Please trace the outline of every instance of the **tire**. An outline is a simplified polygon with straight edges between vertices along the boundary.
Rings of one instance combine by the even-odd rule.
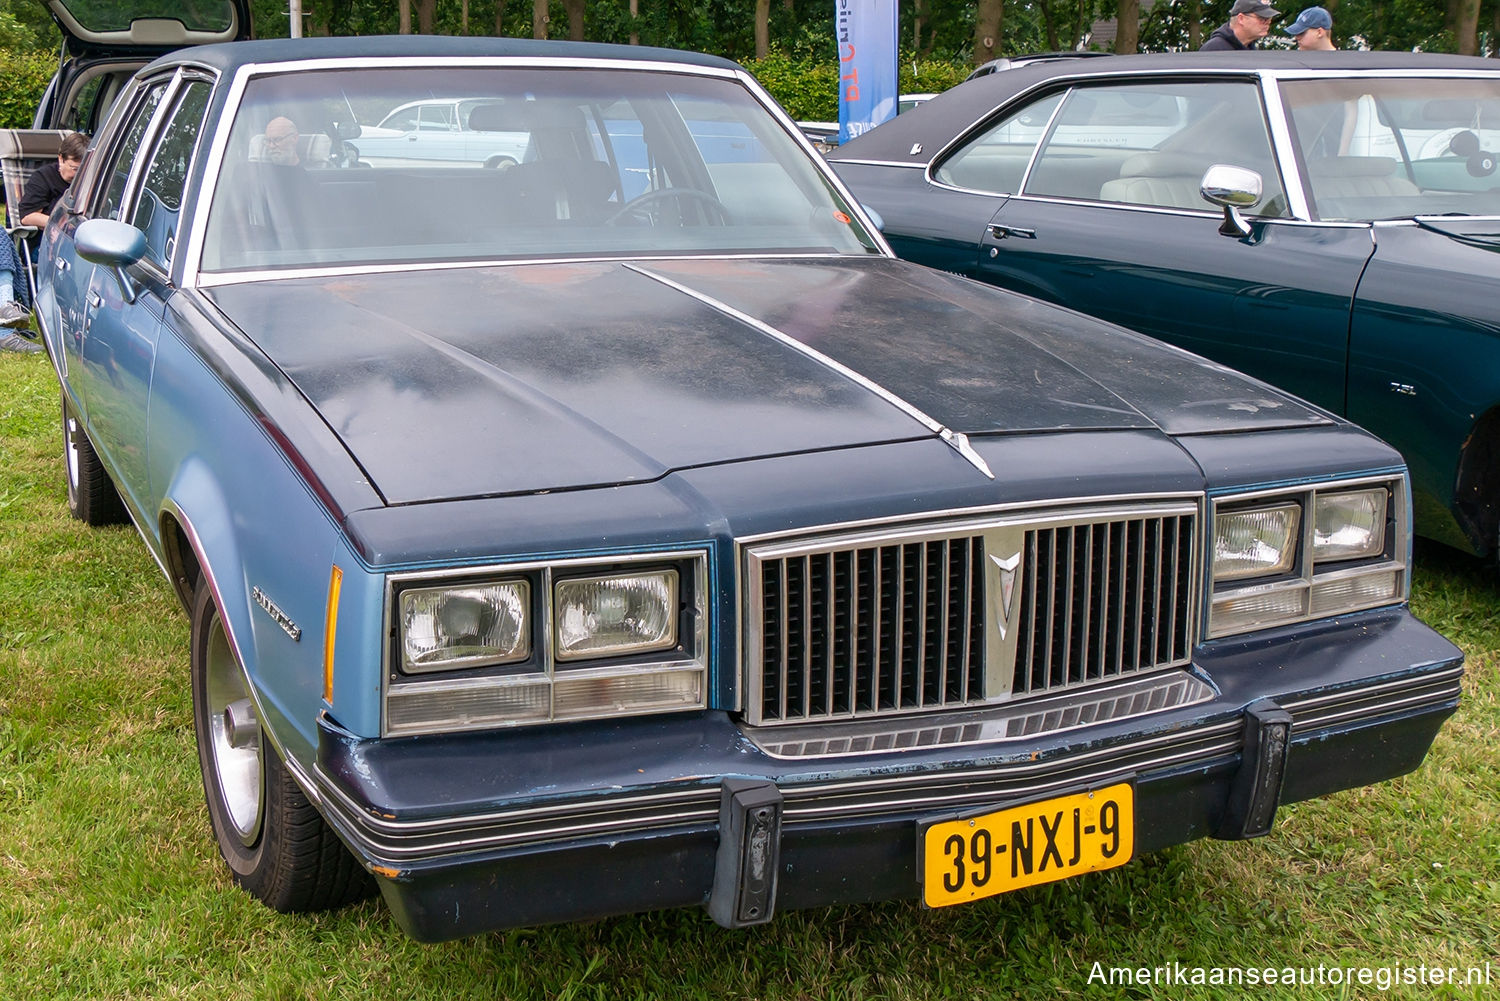
[[[125,507],[116,488],[98,457],[81,423],[73,414],[64,393],[61,405],[64,468],[67,482],[67,498],[69,510],[73,517],[95,527],[126,522],[127,518]]]
[[[236,883],[272,909],[283,913],[312,912],[338,908],[370,895],[374,882],[307,799],[256,720],[248,680],[232,650],[221,617],[206,581],[200,581],[194,594],[190,639],[194,722],[205,796],[214,836]]]

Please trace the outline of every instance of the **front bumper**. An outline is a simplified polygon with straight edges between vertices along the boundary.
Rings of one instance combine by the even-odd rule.
[[[761,790],[777,801],[779,829],[769,834],[774,883],[756,921],[780,909],[919,896],[918,825],[925,820],[1037,801],[1070,790],[1134,783],[1136,855],[1205,836],[1244,837],[1261,832],[1246,816],[1274,814],[1278,790],[1248,776],[1270,768],[1283,803],[1392,778],[1418,767],[1442,723],[1456,709],[1462,671],[1461,652],[1400,608],[1201,648],[1193,670],[1215,693],[1205,702],[1086,726],[995,741],[961,742],[860,754],[788,758],[769,755],[722,711],[570,726],[378,741],[357,739],[324,719],[311,791],[340,835],[374,872],[397,919],[416,939],[438,940],[498,929],[678,906],[707,906],[721,923],[738,923],[724,897],[745,890],[736,845],[721,853],[721,815],[737,790]],[[1265,740],[1264,720],[1290,718],[1285,740]]]

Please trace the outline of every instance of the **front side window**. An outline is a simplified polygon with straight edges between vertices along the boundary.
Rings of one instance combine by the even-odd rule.
[[[175,238],[184,185],[210,92],[210,84],[195,80],[185,88],[170,120],[162,132],[133,211],[132,224],[146,233],[148,255],[163,267],[168,262]]]
[[[498,68],[383,69],[268,75],[251,80],[233,123],[214,190],[200,268],[212,272],[433,261],[732,253],[864,254],[878,252],[875,241],[793,137],[738,82],[694,75],[625,70]],[[465,109],[468,128],[400,134],[388,125],[393,112],[434,93],[471,95],[440,107]],[[436,106],[430,103],[420,113],[425,124]]]
[[[124,138],[111,153],[111,162],[107,176],[109,180],[104,201],[97,214],[114,219],[118,219],[128,179],[141,147],[145,134],[166,90],[167,84],[163,82],[152,87],[132,111],[132,118],[125,132]]]
[[[1259,215],[1285,216],[1287,208],[1256,85],[1249,82],[1164,82],[1075,88],[1068,93],[1042,146],[1026,183],[1024,194],[1179,209],[1218,211],[1199,194],[1202,176],[1210,165],[1223,163],[1255,170],[1262,178],[1263,198],[1253,211]]]
[[[1005,117],[966,144],[934,170],[934,178],[939,182],[963,188],[1000,194],[1017,194],[1031,159],[1063,95],[1054,94]]]
[[[1500,78],[1428,79],[1407,77],[1287,81],[1280,87],[1314,211],[1322,219],[1360,221],[1421,215],[1500,215],[1500,175],[1496,169],[1500,146]]]

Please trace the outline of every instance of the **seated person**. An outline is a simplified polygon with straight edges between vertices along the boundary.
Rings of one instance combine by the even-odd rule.
[[[298,149],[300,134],[295,124],[288,118],[279,116],[268,122],[264,132],[264,143],[260,150],[252,152],[252,158],[283,166],[300,166],[300,159]]]
[[[74,131],[62,139],[55,165],[48,164],[34,171],[26,182],[19,206],[20,224],[40,229],[44,227],[53,209],[75,177],[88,143],[87,137]]]

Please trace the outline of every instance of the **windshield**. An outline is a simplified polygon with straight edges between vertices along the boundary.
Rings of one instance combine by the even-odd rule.
[[[468,260],[730,253],[871,253],[877,246],[796,141],[735,81],[649,71],[510,68],[385,69],[286,74],[257,78],[248,87],[233,126],[211,206],[201,268],[210,271]]]
[[[1316,213],[1321,219],[1368,220],[1444,214],[1500,216],[1500,176],[1496,172],[1500,138],[1500,76],[1470,79],[1370,78],[1288,82],[1281,87]]]

